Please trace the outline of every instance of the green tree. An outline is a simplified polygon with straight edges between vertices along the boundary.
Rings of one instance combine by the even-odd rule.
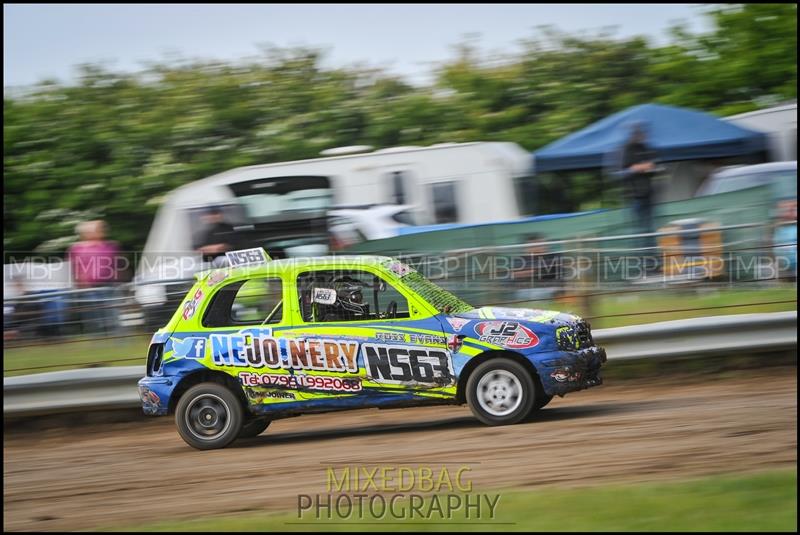
[[[699,109],[726,115],[796,98],[797,44],[797,4],[732,4],[705,9],[713,28],[704,34],[689,34],[681,24],[672,29],[670,43],[656,47],[643,37],[617,38],[612,30],[570,35],[549,27],[539,28],[517,53],[483,58],[478,42],[471,38],[456,46],[454,57],[440,66],[432,87],[413,87],[377,68],[323,68],[321,49],[265,47],[257,58],[236,62],[173,61],[148,65],[140,74],[122,74],[97,65],[82,65],[74,85],[45,81],[23,92],[4,95],[4,250],[62,252],[74,238],[75,223],[94,216],[107,219],[113,236],[131,251],[143,247],[151,221],[165,194],[179,186],[238,166],[316,157],[323,148],[364,143],[379,148],[398,145],[485,140],[513,141],[531,151],[631,105],[654,101]],[[550,180],[552,198],[539,204],[577,210],[584,199],[598,199],[600,183],[591,172]]]

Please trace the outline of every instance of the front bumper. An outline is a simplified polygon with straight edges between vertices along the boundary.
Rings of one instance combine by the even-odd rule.
[[[602,384],[600,369],[607,359],[605,350],[597,345],[580,350],[574,351],[559,351],[537,358],[535,365],[546,394],[562,396],[569,392],[581,390]]]

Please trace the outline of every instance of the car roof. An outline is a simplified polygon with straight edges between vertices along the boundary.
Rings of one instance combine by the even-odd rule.
[[[229,277],[252,276],[257,276],[270,273],[282,273],[317,266],[331,266],[351,268],[372,267],[385,267],[385,264],[397,260],[390,257],[371,255],[355,255],[345,256],[302,257],[273,260],[259,264],[251,264],[232,267],[223,267],[198,273],[197,277],[201,280],[211,273],[218,272],[225,272]]]
[[[797,162],[796,161],[785,161],[751,165],[727,167],[715,173],[713,177],[725,178],[734,176],[759,173],[776,171],[797,170]]]

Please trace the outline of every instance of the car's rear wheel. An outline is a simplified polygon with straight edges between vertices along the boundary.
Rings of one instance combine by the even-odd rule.
[[[195,448],[203,450],[224,448],[236,439],[242,429],[244,417],[242,405],[237,396],[226,387],[216,383],[201,383],[190,388],[178,401],[175,412],[175,418],[179,434],[187,444]]]
[[[531,412],[536,398],[536,388],[530,372],[518,362],[507,358],[493,358],[481,364],[470,374],[466,387],[466,396],[467,402],[474,415],[482,422],[488,425],[506,425],[520,422]]]
[[[252,418],[243,425],[237,437],[238,438],[252,438],[257,436],[267,429],[271,422],[270,420],[262,417]]]

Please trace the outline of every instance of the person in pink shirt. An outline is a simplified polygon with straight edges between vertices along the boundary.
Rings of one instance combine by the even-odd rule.
[[[77,293],[76,304],[85,331],[96,331],[109,332],[114,324],[113,284],[119,280],[119,271],[117,265],[120,250],[117,242],[105,240],[107,227],[103,220],[81,222],[76,228],[81,240],[69,247],[68,254],[73,281],[76,289],[91,289],[91,291]]]

